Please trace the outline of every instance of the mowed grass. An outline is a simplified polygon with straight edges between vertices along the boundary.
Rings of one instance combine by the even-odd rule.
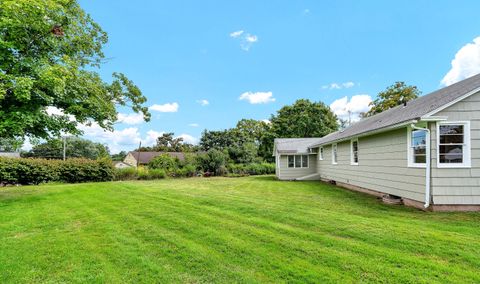
[[[319,283],[340,282],[471,283],[480,282],[480,213],[440,213],[422,212],[404,207],[383,205],[373,197],[345,190],[319,182],[280,182],[271,177],[249,177],[243,178],[180,179],[142,182],[123,182],[36,186],[0,189],[0,283],[80,282],[122,283],[214,282],[218,283],[291,282]]]

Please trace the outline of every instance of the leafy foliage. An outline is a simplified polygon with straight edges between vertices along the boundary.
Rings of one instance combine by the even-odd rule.
[[[178,168],[180,163],[179,159],[170,155],[165,153],[158,156],[151,160],[149,164],[148,165],[149,168],[154,169],[163,169],[168,171],[177,169]]]
[[[374,101],[370,103],[371,109],[367,112],[362,115],[364,117],[368,117],[380,113],[384,111],[405,103],[418,97],[421,93],[416,86],[405,85],[405,82],[396,82],[392,85],[386,88],[386,90],[379,93],[377,97]]]
[[[156,144],[152,147],[142,147],[136,150],[139,151],[149,151],[170,152],[194,152],[198,151],[198,146],[193,145],[188,143],[185,143],[182,137],[174,137],[174,133],[172,132],[170,133],[163,133],[162,136],[158,137]]]
[[[13,184],[36,184],[55,181],[74,183],[81,182],[92,182],[109,181],[113,180],[114,174],[114,170],[110,161],[105,159],[96,160],[96,161],[85,159],[69,159],[65,161],[57,160],[35,159],[24,159],[0,158],[0,183]]]
[[[125,158],[127,154],[127,152],[126,151],[122,151],[116,154],[112,154],[111,157],[112,161],[123,161]]]
[[[266,122],[250,119],[242,119],[237,124],[235,128],[218,131],[204,131],[200,140],[200,145],[203,150],[207,151],[213,149],[224,151],[228,153],[229,159],[236,163],[251,163],[257,160],[258,155],[262,148],[262,143],[266,137],[269,137],[268,133],[271,127]]]
[[[68,137],[66,140],[66,158],[79,158],[96,159],[109,157],[108,148],[102,144],[93,142],[92,141],[76,137]],[[23,156],[38,158],[59,159],[63,158],[63,139],[53,139],[43,143],[33,146],[31,150],[23,155]]]
[[[293,105],[288,105],[281,108],[276,115],[271,116],[272,133],[277,137],[287,138],[310,137],[322,137],[338,129],[337,119],[335,115],[328,106],[321,102],[312,102],[306,99],[301,99],[296,101]]]
[[[147,108],[143,106],[146,101],[139,88],[122,73],[114,73],[112,83],[105,83],[94,70],[104,62],[103,45],[107,43],[107,34],[86,14],[75,0],[0,0],[0,137],[13,138],[28,136],[41,138],[58,137],[61,133],[82,134],[78,127],[78,123],[89,124],[94,122],[104,129],[111,130],[117,118],[116,105],[129,106],[136,112],[142,112],[146,121],[151,117]],[[47,112],[53,107],[61,111],[55,114]]]
[[[228,156],[225,152],[215,149],[211,149],[206,153],[202,154],[198,156],[198,166],[205,172],[213,173],[214,175],[221,176],[226,174],[227,170],[226,168],[227,164]]]

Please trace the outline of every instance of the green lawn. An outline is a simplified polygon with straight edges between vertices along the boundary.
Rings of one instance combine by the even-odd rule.
[[[317,182],[279,182],[270,177],[242,178],[181,179],[141,182],[120,182],[65,185],[48,185],[0,189],[0,283],[77,282],[137,283],[194,282],[276,282],[397,282],[424,283],[441,282],[480,283],[480,213],[427,213],[403,207],[382,205],[376,198]]]

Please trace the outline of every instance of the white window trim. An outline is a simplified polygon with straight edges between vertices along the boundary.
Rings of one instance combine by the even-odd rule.
[[[307,154],[298,154],[294,155],[287,155],[287,168],[291,169],[308,168],[309,168],[309,155]],[[293,167],[289,167],[288,160],[290,156],[292,156],[294,160]],[[300,167],[297,167],[296,164],[296,157],[299,156],[300,156]],[[307,158],[307,166],[305,167],[303,167],[303,157],[306,156]]]
[[[318,152],[319,160],[324,160],[324,148],[322,147],[320,147]]]
[[[356,162],[354,162],[353,143],[353,142],[357,142],[357,160],[359,160],[358,156],[359,150],[359,145],[358,138],[353,138],[355,139],[351,139],[350,144],[350,164],[358,166],[358,161]],[[337,151],[338,153],[338,150]]]
[[[336,143],[331,145],[332,149],[331,151],[332,157],[332,165],[337,165],[338,163],[338,146]],[[336,149],[336,153],[337,161],[335,161],[335,158],[334,149]]]
[[[408,167],[415,168],[426,168],[426,163],[415,163],[413,157],[413,153],[411,145],[412,141],[412,132],[416,130],[409,126],[407,129],[407,147],[408,163]],[[430,140],[429,134],[427,131],[426,138],[426,152],[428,148],[429,150],[428,144]]]
[[[436,125],[436,150],[437,168],[471,168],[471,132],[470,121],[446,121],[442,122],[438,122]],[[463,163],[456,163],[458,164],[450,163],[440,163],[440,125],[464,125],[464,136],[463,159]]]

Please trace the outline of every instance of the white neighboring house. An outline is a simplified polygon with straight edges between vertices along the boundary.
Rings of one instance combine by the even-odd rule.
[[[320,138],[275,139],[274,153],[276,160],[276,175],[280,180],[297,180],[308,179],[328,181],[352,189],[378,195],[386,194],[401,197],[405,205],[432,210],[480,210],[480,74],[467,79],[371,117],[362,120],[344,129]]]
[[[132,166],[122,161],[113,161],[113,166],[118,169],[122,169],[127,168],[133,167]]]

